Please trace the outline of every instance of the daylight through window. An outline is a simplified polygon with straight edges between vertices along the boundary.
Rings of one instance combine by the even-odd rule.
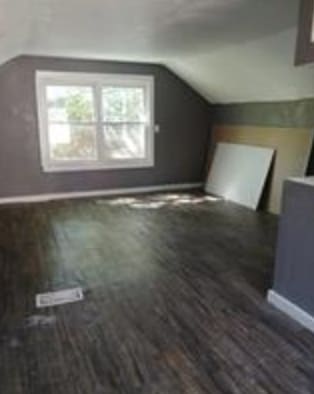
[[[149,76],[107,75],[72,73],[59,73],[37,72],[37,91],[40,137],[41,153],[43,168],[47,171],[65,171],[91,169],[146,167],[154,165],[154,117],[153,113],[154,91],[154,85],[153,78]]]

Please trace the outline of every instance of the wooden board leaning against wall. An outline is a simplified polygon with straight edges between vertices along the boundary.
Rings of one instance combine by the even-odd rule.
[[[217,142],[223,142],[275,148],[276,152],[267,190],[264,197],[263,206],[265,210],[272,213],[279,214],[281,207],[281,200],[283,183],[286,178],[304,176],[306,171],[313,143],[314,131],[310,129],[302,128],[280,128],[268,127],[246,126],[236,126],[220,125],[213,127],[212,134],[212,150],[210,153],[210,162],[213,155],[215,147]]]

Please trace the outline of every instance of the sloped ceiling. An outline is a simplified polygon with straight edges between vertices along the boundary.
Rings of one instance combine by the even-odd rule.
[[[293,0],[87,0],[0,0],[0,63],[22,54],[29,54],[163,63],[187,81],[206,98],[214,102],[233,102],[294,99],[314,96],[314,65],[296,68],[293,64],[299,1]]]

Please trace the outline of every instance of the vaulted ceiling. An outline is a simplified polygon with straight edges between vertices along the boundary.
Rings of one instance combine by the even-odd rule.
[[[29,54],[163,63],[187,81],[206,98],[214,102],[230,102],[295,99],[314,96],[314,66],[293,67],[299,1],[295,0],[32,0],[0,0],[0,63],[22,54]]]

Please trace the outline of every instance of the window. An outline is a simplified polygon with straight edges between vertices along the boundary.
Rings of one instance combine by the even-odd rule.
[[[39,124],[42,165],[45,171],[69,171],[120,168],[128,168],[149,167],[154,165],[154,84],[153,77],[147,76],[69,73],[47,72],[39,71],[36,76]]]
[[[314,62],[314,0],[301,0],[300,5],[299,25],[297,42],[296,57],[295,61],[296,65],[302,65],[302,64]]]

